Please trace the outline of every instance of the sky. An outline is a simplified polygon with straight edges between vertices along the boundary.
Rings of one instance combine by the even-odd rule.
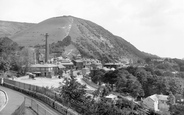
[[[157,55],[163,57],[180,58],[184,58],[184,0],[0,0],[0,20],[8,21],[29,22],[34,23],[38,23],[49,18],[66,15],[70,15],[76,17],[84,19],[89,20],[103,27],[115,35],[119,36],[123,38],[132,44],[137,48],[142,51]]]

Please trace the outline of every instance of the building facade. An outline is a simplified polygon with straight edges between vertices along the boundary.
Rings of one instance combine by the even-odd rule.
[[[56,76],[58,73],[58,65],[52,64],[33,64],[35,65],[30,65],[29,70],[29,72],[36,74],[37,76],[41,76],[51,78],[54,76]]]

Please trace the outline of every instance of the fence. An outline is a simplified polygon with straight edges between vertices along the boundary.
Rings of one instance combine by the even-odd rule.
[[[4,81],[3,85],[7,87],[18,91],[33,97],[42,101],[50,106],[62,114],[67,115],[78,115],[80,114],[65,106],[67,105],[64,103],[61,104],[60,102],[63,100],[58,93],[55,92],[46,88],[37,86],[24,83],[23,83],[16,81],[8,79],[4,79]],[[1,82],[3,80],[1,79],[0,79]]]

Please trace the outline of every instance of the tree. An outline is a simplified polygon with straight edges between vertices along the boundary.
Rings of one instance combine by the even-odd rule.
[[[135,76],[135,73],[137,69],[137,67],[130,66],[125,69],[130,73]]]
[[[147,74],[146,70],[142,68],[138,68],[135,72],[135,75],[139,81],[142,85],[146,84],[147,80]]]
[[[137,78],[131,75],[126,75],[128,76],[125,76],[121,78],[117,81],[115,85],[116,85],[116,88],[117,92],[122,93],[127,93],[136,98],[138,96],[144,96],[144,90],[142,88],[142,84],[141,86],[140,82],[136,79]]]
[[[2,54],[4,55],[0,55],[2,56],[0,59],[0,70],[2,70],[4,75],[4,77],[6,77],[6,73],[10,70],[11,66],[11,64],[9,63],[11,63],[9,58],[8,55]]]
[[[91,70],[90,74],[88,75],[90,76],[92,81],[97,84],[101,85],[101,80],[105,74],[105,71],[102,69],[98,70]]]
[[[171,79],[165,78],[169,80],[169,84],[170,88],[169,86],[169,91],[173,92],[171,93],[175,95],[176,94],[182,94],[182,84],[183,86],[182,79],[180,78],[169,78]]]
[[[59,74],[59,78],[61,78],[63,75],[63,70],[61,69],[59,69],[58,74]]]
[[[148,63],[150,63],[151,62],[151,58],[147,57],[146,59],[145,57],[145,62]]]
[[[65,98],[65,102],[69,104],[69,106],[73,106],[69,103],[73,101],[73,102],[80,103],[84,102],[83,101],[84,98],[85,100],[86,89],[85,91],[86,86],[82,85],[76,81],[75,77],[74,79],[66,79],[65,78],[63,87],[62,85],[58,88],[61,90],[59,90],[61,95],[64,100]]]
[[[113,84],[117,81],[117,76],[113,74],[115,73],[113,71],[109,71],[106,73],[105,74],[102,79],[102,80],[104,83],[108,83],[112,85]]]

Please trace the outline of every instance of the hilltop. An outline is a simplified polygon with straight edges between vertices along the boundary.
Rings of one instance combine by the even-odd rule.
[[[139,50],[129,42],[122,38],[114,35],[110,32],[99,25],[87,20],[82,19],[71,16],[62,16],[60,17],[54,17],[43,21],[37,24],[34,24],[27,28],[20,31],[12,35],[11,36],[10,38],[17,43],[22,46],[27,46],[44,45],[44,41],[45,39],[44,34],[46,33],[50,34],[48,38],[52,48],[60,49],[64,49],[65,53],[69,56],[74,56],[80,53],[83,57],[97,58],[98,59],[108,61],[119,60],[128,59],[133,60],[135,61],[144,59],[147,57],[152,57],[152,55],[149,55]]]

